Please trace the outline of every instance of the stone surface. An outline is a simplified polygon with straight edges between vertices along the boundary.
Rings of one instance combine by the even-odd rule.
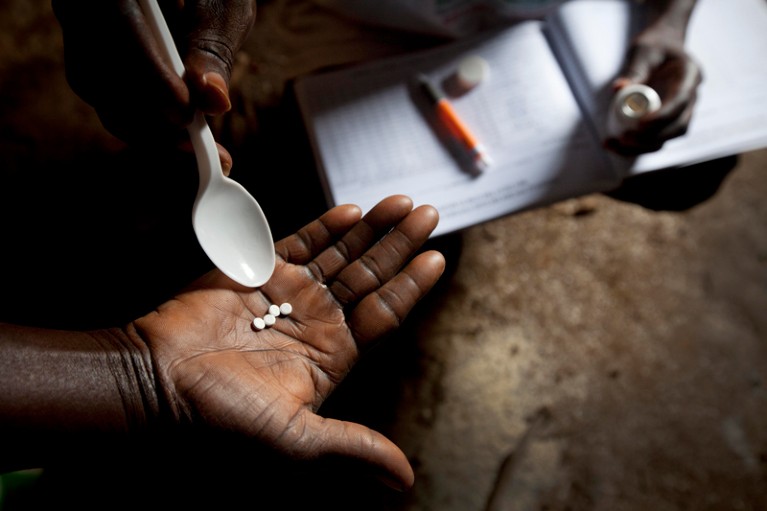
[[[501,219],[432,242],[448,256],[450,271],[404,326],[364,359],[321,412],[358,421],[385,432],[407,453],[416,471],[416,486],[405,494],[394,494],[340,472],[303,474],[302,492],[286,492],[280,485],[253,487],[261,499],[270,494],[281,498],[281,509],[313,505],[350,509],[412,511],[552,510],[667,511],[767,509],[767,149],[745,154],[714,198],[684,212],[657,212],[596,194]],[[47,2],[13,1],[0,6],[0,72],[3,248],[2,265],[10,274],[4,282],[4,318],[58,327],[95,327],[132,319],[208,267],[191,234],[188,213],[194,191],[184,166],[149,168],[132,167],[136,157],[103,132],[93,112],[69,92],[63,74],[57,29]],[[298,116],[288,102],[258,110],[258,119],[242,98],[231,121],[236,136],[234,177],[249,184],[271,218],[282,219],[274,228],[277,237],[290,232],[324,207]],[[259,194],[300,178],[307,196],[295,201]],[[20,270],[38,267],[55,251],[58,263],[47,275],[30,275]],[[265,183],[262,169],[282,165],[275,184]],[[276,150],[286,137],[299,149],[287,155]],[[251,55],[246,71],[256,73],[259,55]],[[122,272],[117,282],[106,279],[117,264]],[[263,95],[275,100],[275,86]]]
[[[407,509],[481,510],[489,499],[499,468],[508,456],[513,460],[497,498],[518,503],[496,509],[759,509],[767,505],[765,478],[767,352],[764,345],[767,322],[767,208],[762,198],[767,190],[767,151],[747,154],[715,198],[685,213],[658,213],[600,196],[580,198],[469,229],[463,236],[463,251],[442,303],[419,326],[419,344],[427,381],[413,380],[415,402],[403,401],[403,413],[392,434],[418,463],[418,480],[429,484],[417,487]],[[421,410],[428,410],[428,422],[414,420]],[[439,399],[424,390],[437,387]]]

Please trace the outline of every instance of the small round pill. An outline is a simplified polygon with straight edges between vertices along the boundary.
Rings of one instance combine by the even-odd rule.
[[[266,327],[266,323],[264,319],[259,317],[257,317],[253,319],[253,325],[257,330],[261,330],[265,328]]]
[[[293,309],[291,304],[286,302],[286,303],[281,304],[279,307],[280,313],[284,315],[287,315],[291,314]]]
[[[269,314],[274,316],[276,317],[280,315],[281,310],[279,306],[275,304],[271,304],[268,310]]]
[[[266,314],[263,319],[264,322],[266,326],[270,326],[274,325],[276,321],[276,317],[274,315],[270,314]]]

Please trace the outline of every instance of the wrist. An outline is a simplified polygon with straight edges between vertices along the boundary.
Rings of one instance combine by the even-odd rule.
[[[147,345],[131,324],[124,328],[114,328],[91,332],[91,334],[104,349],[102,364],[106,366],[119,393],[124,414],[125,432],[133,437],[151,432],[157,427],[160,416],[160,403],[153,363]]]
[[[158,402],[151,363],[145,345],[127,329],[113,329],[82,332],[46,329],[6,324],[0,324],[0,417],[0,437],[13,440],[7,443],[0,469],[32,467],[89,453],[109,452],[111,447],[131,438],[143,438],[154,429],[158,415]]]
[[[649,10],[649,18],[647,27],[642,32],[640,39],[644,36],[656,41],[660,38],[670,44],[683,44],[690,18],[696,2],[696,0],[657,0],[645,2]]]

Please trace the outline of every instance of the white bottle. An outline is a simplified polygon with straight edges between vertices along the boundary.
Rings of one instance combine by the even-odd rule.
[[[661,99],[657,92],[652,88],[643,84],[631,84],[619,89],[613,100],[608,116],[608,130],[610,134],[617,135],[626,130],[635,128],[639,122],[641,118],[650,113],[657,111],[661,106]]]

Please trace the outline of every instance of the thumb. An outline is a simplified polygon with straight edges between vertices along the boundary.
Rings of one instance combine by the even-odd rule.
[[[615,88],[620,88],[631,83],[645,83],[649,78],[652,72],[652,69],[656,66],[659,56],[653,49],[643,45],[637,45],[632,47],[627,57],[619,77],[615,80],[614,84]]]
[[[184,57],[189,85],[199,109],[210,115],[222,114],[230,109],[229,86],[236,55],[246,40],[255,20],[255,0],[215,1],[194,0],[185,2],[182,21],[185,37],[185,48]]]
[[[404,491],[412,487],[414,480],[414,474],[411,466],[406,456],[396,445],[383,435],[360,424],[312,415],[307,425],[309,430],[315,429],[314,438],[320,439],[317,444],[315,454],[319,456],[335,456],[352,461],[361,463],[375,477],[388,486],[399,491]]]

